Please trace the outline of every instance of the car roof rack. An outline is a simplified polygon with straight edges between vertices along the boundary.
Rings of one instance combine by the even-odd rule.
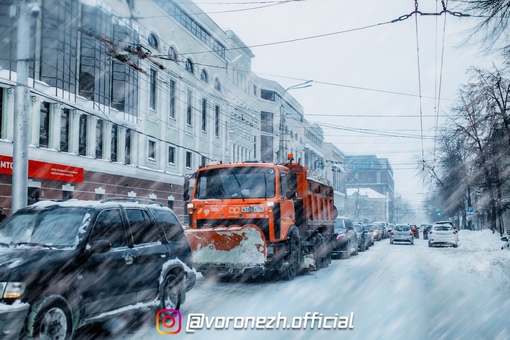
[[[148,205],[152,204],[157,205],[163,208],[163,204],[159,202],[149,199],[145,199],[130,197],[109,197],[111,198],[106,198],[101,200],[100,202],[102,203],[111,202],[128,202],[144,204]]]

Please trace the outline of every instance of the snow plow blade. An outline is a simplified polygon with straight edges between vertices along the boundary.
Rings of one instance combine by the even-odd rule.
[[[267,247],[264,234],[256,225],[249,224],[241,227],[237,225],[227,227],[223,226],[219,226],[212,228],[190,229],[186,229],[185,233],[189,241],[193,254],[193,263],[197,270],[203,272],[212,271],[228,273],[242,273],[246,270],[251,270],[255,268],[263,269],[267,253]]]

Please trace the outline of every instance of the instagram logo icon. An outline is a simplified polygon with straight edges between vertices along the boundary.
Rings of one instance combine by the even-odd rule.
[[[156,314],[156,328],[159,334],[177,334],[181,331],[182,325],[182,315],[179,310],[173,309],[161,309]]]

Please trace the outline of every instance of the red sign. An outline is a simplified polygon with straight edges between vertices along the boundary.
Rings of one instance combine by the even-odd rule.
[[[51,163],[29,160],[28,163],[28,176],[30,177],[64,181],[67,182],[83,182],[84,173],[83,168]],[[12,175],[13,161],[13,157],[0,155],[0,174],[5,174]]]

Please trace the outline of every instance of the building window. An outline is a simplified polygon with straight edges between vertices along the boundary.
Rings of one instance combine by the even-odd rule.
[[[276,100],[276,95],[274,91],[269,90],[261,89],[261,98],[267,100],[275,102]]]
[[[95,85],[94,80],[94,76],[91,74],[86,72],[82,72],[80,75],[79,84],[79,95],[85,98],[90,100],[94,100]]]
[[[62,191],[62,200],[69,200],[73,198],[73,191],[64,191],[66,190]]]
[[[219,137],[220,125],[220,107],[221,106],[217,105],[215,107],[215,136],[218,137]]]
[[[87,115],[83,114],[81,114],[79,120],[79,155],[86,156],[87,152]]]
[[[186,169],[192,169],[192,153],[190,151],[186,151],[185,163]]]
[[[172,47],[169,47],[168,52],[168,59],[174,61],[178,60],[177,59],[177,53],[174,47],[170,46]]]
[[[40,188],[38,187],[28,187],[28,191],[27,204],[30,205],[31,205],[39,201],[40,193]]]
[[[193,94],[191,90],[189,88],[187,91],[187,97],[186,116],[186,120],[187,124],[191,126],[192,124],[192,100]]]
[[[118,128],[117,130],[117,125],[112,125],[111,130],[111,161],[113,162],[117,162],[118,158],[117,159],[118,149],[118,138],[117,134]]]
[[[3,125],[3,100],[4,88],[0,87],[0,139],[1,137]]]
[[[69,150],[69,134],[70,128],[69,130],[70,124],[70,110],[64,107],[61,111],[61,122],[60,143],[60,151],[64,152],[68,152]]]
[[[221,84],[219,79],[217,78],[215,78],[214,82],[214,86],[215,90],[220,91],[221,91]]]
[[[169,87],[169,106],[170,104],[169,111],[169,116],[171,119],[175,119],[176,103],[176,84],[174,80],[170,80]]]
[[[149,101],[149,105],[150,109],[155,110],[156,110],[156,100],[157,80],[157,71],[151,68],[150,73],[150,86]]]
[[[201,166],[204,167],[207,165],[207,157],[203,156],[201,158]]]
[[[99,119],[96,123],[96,146],[95,157],[99,159],[103,158],[103,121]]]
[[[190,58],[186,59],[185,66],[186,71],[191,72],[189,73],[194,74],[194,65]]]
[[[207,99],[203,98],[202,99],[202,124],[201,128],[204,133],[206,131],[207,113]]]
[[[47,148],[49,144],[49,125],[50,107],[50,103],[46,102],[41,103],[40,112],[40,116],[39,139],[39,146]]]
[[[207,72],[205,69],[202,69],[200,76],[200,78],[203,82],[208,83],[209,83],[209,80]]]
[[[173,209],[174,207],[174,200],[168,200],[167,203],[168,208]]]
[[[175,164],[175,151],[176,151],[175,147],[171,146],[169,146],[168,149],[168,164]]]
[[[148,159],[154,161],[156,160],[156,142],[151,140],[149,140],[148,143]]]
[[[261,114],[261,130],[262,132],[273,133],[274,120],[274,116],[273,113],[269,112],[262,111]]]
[[[148,41],[149,46],[150,46],[155,49],[158,49],[159,42],[157,37],[154,33],[150,33],[147,39]]]
[[[126,129],[125,140],[125,164],[131,164],[131,160],[130,162],[131,156],[131,133],[132,133],[130,129],[128,129],[127,131]]]

